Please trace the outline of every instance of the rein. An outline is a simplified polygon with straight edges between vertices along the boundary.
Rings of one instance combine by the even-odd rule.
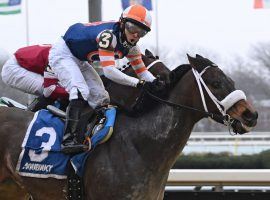
[[[189,110],[195,112],[201,113],[202,114],[206,117],[209,117],[214,120],[218,122],[226,125],[225,121],[229,121],[230,120],[230,116],[226,114],[225,116],[222,115],[209,112],[199,109],[188,106],[181,104],[177,104],[164,99],[160,98],[157,96],[153,94],[149,91],[146,91],[147,95],[148,95],[153,99],[161,103],[165,104],[174,108],[178,110],[183,109]]]

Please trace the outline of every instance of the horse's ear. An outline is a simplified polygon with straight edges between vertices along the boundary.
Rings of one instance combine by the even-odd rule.
[[[192,57],[188,54],[187,53],[188,60],[192,68],[193,66],[193,69],[196,65],[196,58]]]
[[[196,59],[198,59],[198,62],[199,60],[203,67],[204,66],[210,66],[208,65],[215,67],[217,67],[217,65],[210,60],[198,54],[196,54]]]
[[[196,54],[196,58],[199,58],[204,59],[204,57],[198,54]]]
[[[186,54],[190,63],[191,60],[193,58],[188,54]]]
[[[198,54],[196,54],[196,57],[192,57],[187,54],[188,59],[191,66],[198,71],[201,72],[205,67],[210,66],[217,66],[217,65],[213,63],[213,62],[208,59],[203,57]]]
[[[150,58],[155,58],[155,57],[151,51],[147,49],[145,51],[145,55]]]

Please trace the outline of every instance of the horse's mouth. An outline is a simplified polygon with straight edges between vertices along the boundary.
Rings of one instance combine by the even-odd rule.
[[[255,127],[250,127],[242,123],[241,124],[242,128],[247,132],[249,132]]]
[[[243,134],[251,131],[254,127],[255,126],[250,126],[246,125],[241,122],[240,121],[241,126],[241,130],[240,130],[239,134]]]
[[[236,133],[243,134],[249,132],[256,126],[258,117],[258,112],[252,107],[251,107],[249,103],[245,101],[240,101],[233,106],[233,107],[228,110],[228,114],[232,117],[233,121],[232,126],[234,132]]]
[[[257,122],[257,119],[254,119],[251,124],[251,122],[249,123],[245,123],[241,121],[243,120],[234,119],[234,123],[233,121],[232,126],[234,132],[240,134],[248,133],[248,132],[252,131],[252,130],[255,126]]]

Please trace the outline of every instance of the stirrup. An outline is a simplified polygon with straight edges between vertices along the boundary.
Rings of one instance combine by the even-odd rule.
[[[61,144],[61,152],[65,154],[74,154],[83,152],[88,150],[88,146],[87,146],[83,144],[73,142],[75,141],[70,141],[70,143],[66,142],[65,144],[65,142]]]
[[[84,152],[88,150],[88,146],[81,144],[82,145],[72,146],[66,146],[62,145],[61,148],[61,152],[65,154],[75,154]]]

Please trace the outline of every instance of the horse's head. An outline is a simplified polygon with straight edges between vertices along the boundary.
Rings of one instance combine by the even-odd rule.
[[[201,104],[196,106],[202,107],[204,111],[218,115],[223,116],[222,119],[226,119],[224,124],[232,126],[234,132],[241,134],[248,132],[255,126],[257,122],[258,114],[249,102],[246,101],[246,97],[243,91],[235,89],[235,85],[232,79],[226,76],[222,70],[214,63],[208,59],[196,54],[196,58],[188,55],[188,58],[192,69],[187,75],[186,80],[193,81],[194,88],[189,88],[190,94],[194,89],[196,92],[196,99],[200,98],[199,104]],[[218,122],[224,123],[223,120]]]
[[[170,76],[170,71],[165,65],[162,61],[160,61],[158,56],[154,56],[152,52],[150,52],[147,48],[145,51],[145,55],[142,54],[142,59],[145,65],[148,69],[155,77],[159,76],[161,80],[164,80],[168,86],[170,83],[170,79],[169,74]]]

